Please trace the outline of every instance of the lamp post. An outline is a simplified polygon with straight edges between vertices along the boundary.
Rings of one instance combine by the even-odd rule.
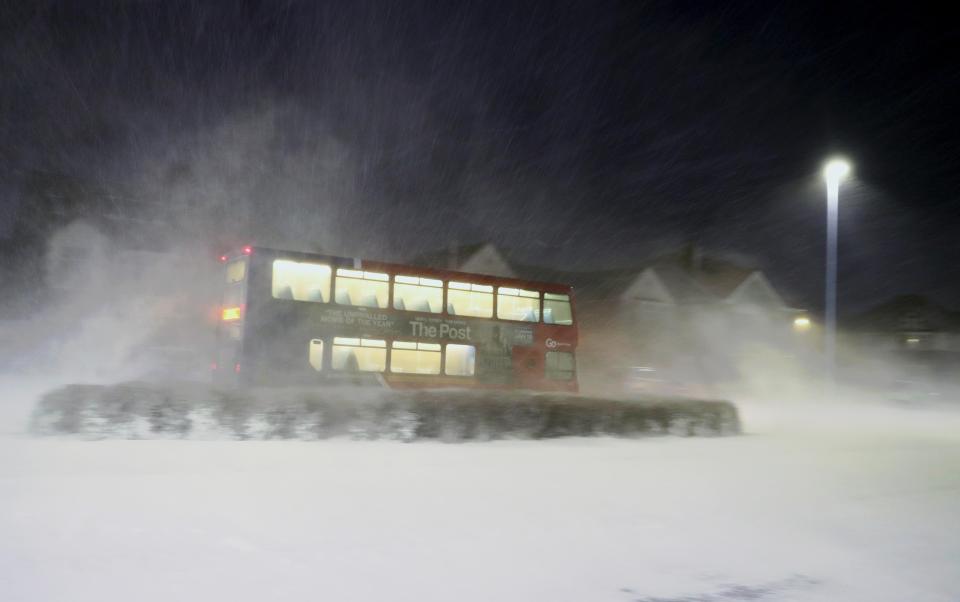
[[[823,172],[827,187],[827,238],[826,261],[825,306],[825,356],[828,390],[832,393],[835,380],[836,328],[836,314],[837,296],[836,292],[837,272],[837,243],[839,188],[841,181],[849,174],[850,164],[841,159],[832,159],[826,163]]]

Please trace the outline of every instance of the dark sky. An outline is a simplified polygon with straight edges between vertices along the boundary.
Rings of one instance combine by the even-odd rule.
[[[316,230],[333,252],[356,253],[354,230],[382,256],[490,239],[513,250],[523,259],[559,267],[625,266],[688,240],[754,262],[799,306],[817,308],[822,294],[824,211],[820,164],[832,152],[843,152],[855,162],[856,178],[841,194],[841,304],[850,310],[905,291],[930,294],[948,305],[960,306],[958,163],[960,157],[958,31],[946,14],[925,14],[913,5],[889,10],[850,3],[780,2],[703,3],[665,2],[273,2],[29,2],[4,4],[0,17],[0,233],[10,232],[26,175],[33,169],[69,173],[133,197],[231,196],[251,225],[294,210],[287,240],[312,236],[303,215],[324,214]]]

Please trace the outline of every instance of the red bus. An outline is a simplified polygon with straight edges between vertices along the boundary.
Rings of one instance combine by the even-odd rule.
[[[217,357],[213,367],[216,381],[249,385],[297,385],[374,382],[391,387],[463,387],[577,391],[575,355],[578,337],[572,290],[568,285],[522,280],[414,266],[247,246],[237,252],[222,256],[225,283],[217,339]]]

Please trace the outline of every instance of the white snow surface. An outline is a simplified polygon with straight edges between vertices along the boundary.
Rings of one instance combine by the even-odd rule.
[[[950,410],[904,409],[858,404],[841,406],[740,404],[747,434],[722,438],[572,439],[453,444],[350,441],[225,441],[36,439],[10,430],[0,437],[0,599],[5,601],[358,600],[700,602],[743,600],[955,602],[960,599],[960,414]]]

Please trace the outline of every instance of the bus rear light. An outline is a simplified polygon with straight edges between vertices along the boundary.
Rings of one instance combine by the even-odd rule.
[[[227,255],[221,255],[220,257],[220,261],[222,262],[226,262],[228,258]]]
[[[252,254],[252,247],[250,246],[244,246],[242,250],[243,254],[248,255]]]
[[[212,362],[210,368],[211,371],[217,371],[218,367],[218,366],[217,362]]]
[[[236,363],[234,366],[234,372],[238,374],[240,373],[240,363]]]
[[[221,317],[223,321],[235,321],[241,318],[241,307],[229,307],[222,309]]]

